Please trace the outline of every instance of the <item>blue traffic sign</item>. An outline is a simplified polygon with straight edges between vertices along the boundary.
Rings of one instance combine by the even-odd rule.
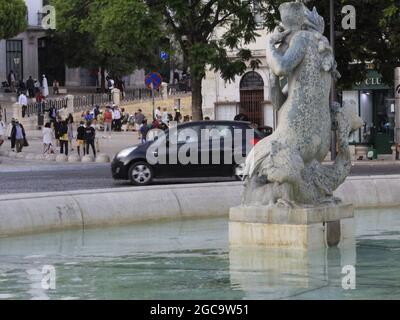
[[[169,59],[169,54],[167,52],[163,51],[161,51],[160,56],[161,59],[165,61]]]
[[[162,83],[162,78],[160,74],[155,72],[148,74],[145,78],[145,84],[148,88],[152,88],[153,85],[153,89],[159,89]]]

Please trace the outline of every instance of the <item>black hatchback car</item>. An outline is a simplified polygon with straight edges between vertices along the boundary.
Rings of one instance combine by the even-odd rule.
[[[207,177],[236,177],[241,180],[245,159],[253,146],[266,136],[265,134],[253,128],[250,122],[232,121],[200,121],[180,124],[175,128],[171,128],[165,131],[151,132],[150,137],[146,143],[128,148],[123,150],[116,155],[111,165],[113,178],[117,180],[129,180],[134,185],[148,185],[156,178],[184,178]]]

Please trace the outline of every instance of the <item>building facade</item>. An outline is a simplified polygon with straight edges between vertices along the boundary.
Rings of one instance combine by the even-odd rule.
[[[343,103],[352,106],[353,110],[364,120],[364,127],[350,137],[350,142],[355,145],[365,145],[376,150],[377,155],[392,154],[392,147],[395,143],[395,131],[396,125],[395,116],[396,112],[394,94],[394,88],[385,84],[380,73],[374,70],[369,70],[366,79],[360,83],[354,84],[352,90],[343,91],[342,95]]]
[[[28,27],[26,31],[11,39],[4,40],[0,40],[0,78],[1,82],[6,81],[8,75],[12,70],[15,74],[17,80],[26,80],[30,75],[34,78],[39,78],[39,56],[38,49],[41,38],[45,36],[44,30],[41,25],[43,14],[40,12],[43,6],[43,0],[25,0],[28,10],[27,20],[28,22]]]
[[[269,94],[270,83],[269,76],[269,69],[266,63],[266,42],[267,30],[259,30],[257,40],[245,47],[251,50],[253,57],[260,60],[261,64],[259,68],[255,70],[249,68],[246,73],[241,76],[236,76],[235,81],[229,82],[224,81],[218,72],[207,71],[205,79],[203,81],[203,112],[204,116],[208,116],[212,119],[221,120],[231,120],[240,113],[246,114],[251,121],[261,126],[265,126],[274,127],[274,113]],[[229,52],[231,57],[235,58],[235,52]]]

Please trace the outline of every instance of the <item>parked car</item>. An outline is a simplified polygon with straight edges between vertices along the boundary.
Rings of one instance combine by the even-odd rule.
[[[134,146],[123,150],[116,155],[111,165],[113,178],[117,180],[130,180],[132,185],[150,185],[154,178],[170,178],[221,177],[233,177],[242,178],[245,158],[255,144],[265,137],[263,133],[252,127],[250,122],[232,121],[200,121],[186,123],[178,125],[176,130],[169,129],[159,136],[143,144]],[[158,163],[153,163],[156,158],[165,160]],[[197,161],[188,162],[187,158],[198,159]],[[213,132],[209,137],[203,132]],[[149,162],[149,154],[155,156]],[[231,138],[236,136],[236,140]]]

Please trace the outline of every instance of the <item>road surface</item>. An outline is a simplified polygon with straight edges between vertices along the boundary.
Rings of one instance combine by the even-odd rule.
[[[66,191],[96,189],[130,187],[128,182],[114,181],[111,175],[110,164],[68,164],[62,165],[54,163],[25,162],[25,161],[0,157],[0,194],[62,191]],[[373,164],[369,165],[365,164],[353,166],[351,174],[364,176],[373,175],[387,175],[400,174],[400,163],[398,164]],[[206,178],[202,179],[172,179],[156,181],[156,184],[161,184],[202,183],[212,182],[233,181],[233,179],[225,178]]]

